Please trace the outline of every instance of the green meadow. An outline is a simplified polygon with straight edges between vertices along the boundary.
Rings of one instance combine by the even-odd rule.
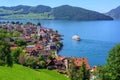
[[[45,69],[41,69],[37,70],[31,69],[30,68],[15,64],[14,65],[11,69],[11,67],[1,66],[0,67],[0,80],[69,80],[66,76],[61,74],[57,73],[57,71],[53,70],[52,71]]]

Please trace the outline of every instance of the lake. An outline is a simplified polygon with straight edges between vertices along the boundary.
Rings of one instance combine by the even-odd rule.
[[[84,57],[88,58],[89,62],[91,66],[98,65],[104,65],[106,62],[109,51],[117,44],[120,43],[120,21],[77,21],[59,20],[42,20],[40,21],[42,25],[42,26],[50,28],[52,28],[59,31],[59,33],[63,34],[64,36],[62,41],[64,45],[62,49],[59,53],[59,55],[71,57],[70,56],[80,57]],[[29,21],[30,22],[36,23],[39,21],[35,20],[8,20],[11,21],[19,21],[25,23]],[[76,34],[79,35],[81,39],[82,40],[78,41],[72,40],[72,36]],[[0,20],[1,21],[9,21],[7,20]]]

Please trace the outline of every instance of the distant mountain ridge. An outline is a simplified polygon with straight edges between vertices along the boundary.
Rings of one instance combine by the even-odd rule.
[[[55,11],[53,13],[55,17],[55,19],[65,19],[72,20],[70,19],[75,20],[108,20],[113,19],[111,17],[107,16],[106,16],[103,14],[93,11],[85,9],[78,7],[73,7],[68,5],[64,5],[62,6],[56,7],[52,10]]]
[[[9,7],[1,6],[0,9],[0,19],[57,19],[64,20],[62,19],[67,20],[112,20],[112,18],[103,14],[93,11],[85,9],[79,7],[75,7],[67,5],[59,6],[60,7],[50,8],[52,7],[42,5],[34,6],[19,5],[17,6]]]
[[[113,19],[118,20],[120,19],[120,6],[116,7],[118,8],[113,9],[110,11],[106,13],[106,15],[111,16]]]
[[[15,12],[18,14],[27,14],[31,12],[33,13],[37,13],[50,12],[52,8],[48,6],[40,5],[33,7],[33,6],[19,5],[18,6],[8,7],[3,6],[1,7],[0,8],[7,10],[17,11],[21,10],[21,12]]]

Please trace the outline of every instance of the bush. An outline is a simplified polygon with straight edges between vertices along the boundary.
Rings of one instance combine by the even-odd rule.
[[[43,59],[41,62],[40,60],[40,66],[41,68],[45,68],[46,67],[46,63]]]
[[[63,45],[63,43],[61,42],[56,42],[56,45],[60,47],[64,46]]]
[[[12,58],[13,56],[13,60],[16,64],[17,62],[18,64],[19,56],[22,52],[22,49],[20,48],[18,48],[12,51],[11,52]]]
[[[19,56],[19,61],[18,61],[21,65],[25,65],[25,53],[21,53]]]
[[[26,44],[26,42],[22,39],[19,39],[15,40],[15,43],[19,46],[25,46]]]
[[[34,56],[27,56],[26,60],[25,61],[26,65],[30,67],[31,68],[35,68],[37,65],[36,66],[37,60]]]

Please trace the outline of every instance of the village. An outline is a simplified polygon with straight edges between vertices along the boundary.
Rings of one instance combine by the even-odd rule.
[[[63,34],[62,36],[57,30],[55,30],[41,26],[41,23],[35,24],[31,24],[33,23],[28,22],[25,24],[18,22],[0,22],[0,28],[2,28],[8,32],[9,32],[14,35],[9,39],[6,39],[6,41],[9,41],[10,45],[10,50],[12,51],[18,48],[22,45],[22,50],[24,53],[25,54],[21,56],[19,55],[18,63],[25,66],[28,66],[35,69],[38,68],[46,68],[50,70],[52,70],[56,69],[59,73],[68,74],[67,71],[68,71],[72,61],[73,60],[76,67],[76,69],[80,67],[84,63],[86,67],[86,69],[90,71],[95,70],[95,67],[92,69],[89,64],[87,58],[81,58],[71,57],[61,56],[58,54],[59,52],[62,48],[63,47],[62,38]],[[28,65],[26,60],[29,60],[29,64]],[[19,44],[16,43],[19,42],[21,41],[21,43]],[[16,34],[15,32],[16,30]]]

